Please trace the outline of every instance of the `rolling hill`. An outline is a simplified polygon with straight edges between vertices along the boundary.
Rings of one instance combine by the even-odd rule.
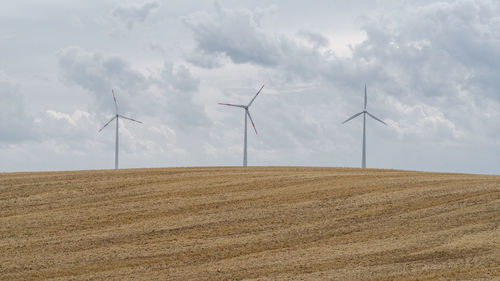
[[[393,170],[293,167],[207,167],[34,173],[0,173],[0,280],[299,280],[483,280],[500,279],[500,176],[412,172]]]

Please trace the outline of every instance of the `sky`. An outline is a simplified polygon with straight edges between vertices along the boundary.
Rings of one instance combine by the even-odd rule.
[[[225,107],[217,103],[247,104],[261,86],[266,85],[250,109],[258,134],[248,127],[248,165],[253,166],[303,166],[360,167],[363,123],[361,116],[343,125],[344,120],[363,110],[365,83],[368,95],[368,111],[385,122],[387,126],[367,117],[367,167],[410,170],[500,174],[500,1],[490,0],[425,1],[358,0],[350,1],[247,0],[233,1],[169,0],[119,1],[5,0],[0,12],[0,172],[99,169],[114,168],[115,125],[111,124],[102,131],[97,132],[114,114],[112,88],[116,94],[120,114],[143,121],[143,124],[120,120],[120,168],[199,166],[241,166],[243,154],[244,111],[239,108]]]

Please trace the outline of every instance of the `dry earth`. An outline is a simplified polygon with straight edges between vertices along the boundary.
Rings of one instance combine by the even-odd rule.
[[[500,280],[500,176],[429,173],[386,170],[330,168],[272,167],[233,168],[183,168],[37,173],[0,173],[0,280],[322,280]]]

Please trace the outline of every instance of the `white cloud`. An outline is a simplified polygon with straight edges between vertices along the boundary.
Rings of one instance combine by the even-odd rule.
[[[456,144],[464,134],[464,132],[458,129],[454,122],[446,117],[442,111],[438,108],[423,104],[406,105],[396,100],[392,97],[389,97],[387,101],[388,105],[393,108],[399,116],[398,121],[388,120],[388,124],[396,130],[400,139],[412,139],[417,140],[420,142],[428,142],[436,144],[447,144],[451,142]]]
[[[57,120],[63,120],[70,124],[70,125],[75,126],[77,125],[77,121],[83,117],[84,117],[88,118],[90,114],[87,112],[79,110],[76,111],[71,115],[64,113],[51,110],[47,110],[46,113],[51,117]]]

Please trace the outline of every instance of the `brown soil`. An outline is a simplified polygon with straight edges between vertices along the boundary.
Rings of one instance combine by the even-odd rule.
[[[0,280],[313,280],[500,280],[500,176],[430,173],[365,169],[284,167],[220,168],[183,168],[37,173],[0,173]]]

